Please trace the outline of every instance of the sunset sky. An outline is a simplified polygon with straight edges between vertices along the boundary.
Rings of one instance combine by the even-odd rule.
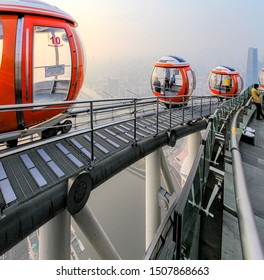
[[[263,23],[264,1],[259,0],[165,0],[60,0],[47,0],[46,2],[56,6],[69,13],[79,22],[79,30],[83,39],[88,55],[99,56],[134,56],[176,54],[191,58],[196,55],[203,55],[208,54],[217,58],[230,57],[234,56],[234,61],[246,55],[248,47],[259,47],[260,56],[263,56],[262,45],[264,48]]]
[[[157,59],[165,55],[176,55],[184,58],[196,69],[202,66],[211,69],[219,65],[227,65],[235,68],[239,71],[245,71],[248,48],[253,47],[258,48],[259,59],[264,60],[264,38],[263,34],[264,0],[151,0],[46,0],[45,2],[56,6],[72,15],[79,24],[78,29],[83,41],[86,52],[87,66],[94,69],[106,61],[112,61],[126,63],[134,58],[146,60],[150,65]]]

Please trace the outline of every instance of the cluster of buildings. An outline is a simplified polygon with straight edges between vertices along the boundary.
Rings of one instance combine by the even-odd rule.
[[[150,79],[153,66],[150,60],[134,59],[130,61],[126,60],[125,62],[114,62],[110,61],[99,67],[91,67],[87,70],[86,85],[102,97],[135,97],[152,96],[150,84]],[[248,51],[245,69],[237,69],[240,73],[244,81],[244,88],[246,88],[250,85],[258,82],[258,76],[259,72],[264,65],[264,61],[259,61],[258,54],[258,48],[250,47]],[[196,89],[194,92],[195,95],[203,95],[210,94],[208,86],[208,78],[211,70],[202,65],[199,65],[198,69],[193,69],[196,75]],[[232,67],[237,68],[237,65],[226,65]]]
[[[84,89],[89,92],[89,96],[92,98],[109,97],[130,97],[134,95],[135,97],[152,96],[150,84],[150,78],[153,65],[150,65],[142,61],[138,62],[130,63],[119,66],[109,63],[109,65],[94,71],[93,73],[87,73],[87,75],[92,74],[85,83]],[[36,231],[12,249],[0,256],[0,260],[8,260],[12,259],[19,260],[38,259],[38,235]],[[165,151],[168,160],[172,169],[171,172],[174,182],[181,187],[186,179],[184,169],[184,160],[187,156],[188,152],[186,148],[186,144],[183,143],[181,150],[175,149],[173,151],[169,150]],[[245,88],[254,83],[258,83],[258,76],[259,72],[264,65],[264,62],[258,62],[258,48],[249,48],[248,50],[247,63],[245,72],[241,73],[244,79],[244,88]],[[209,94],[208,84],[207,83],[208,75],[205,69],[199,69],[199,79],[197,79],[197,84],[195,94],[200,95]],[[85,249],[80,240],[72,228],[71,244],[72,252],[72,259],[78,259],[78,257]]]

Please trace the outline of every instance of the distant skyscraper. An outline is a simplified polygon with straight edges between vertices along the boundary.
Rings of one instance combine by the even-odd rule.
[[[246,77],[246,87],[247,87],[255,83],[258,83],[258,50],[259,49],[250,47],[248,50],[247,64]]]
[[[109,91],[110,95],[115,97],[119,97],[118,88],[118,80],[109,78]]]

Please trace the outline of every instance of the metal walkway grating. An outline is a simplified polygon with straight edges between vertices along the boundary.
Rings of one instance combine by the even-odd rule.
[[[15,202],[16,204],[20,204],[48,189],[63,182],[85,170],[96,168],[96,165],[105,159],[114,155],[127,147],[143,140],[151,139],[158,133],[163,133],[171,129],[195,119],[200,119],[204,116],[208,116],[211,110],[215,110],[219,104],[215,103],[213,108],[207,106],[203,106],[203,111],[199,108],[194,107],[176,108],[171,110],[163,110],[158,115],[155,112],[140,116],[135,120],[130,120],[103,127],[92,131],[68,133],[67,137],[51,142],[43,145],[41,141],[38,146],[31,147],[30,145],[22,151],[1,158],[1,166],[0,175],[6,174],[6,178],[9,182],[0,181],[1,186],[6,186],[1,188],[0,199],[0,204],[2,211],[6,209]],[[9,198],[7,198],[6,189],[9,190]]]

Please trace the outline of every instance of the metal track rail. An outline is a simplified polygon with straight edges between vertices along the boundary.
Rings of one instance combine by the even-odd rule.
[[[2,254],[39,227],[67,207],[67,196],[66,192],[69,180],[85,172],[88,186],[91,191],[105,181],[130,165],[164,145],[174,145],[177,139],[199,130],[205,129],[207,125],[206,119],[218,106],[218,102],[212,102],[212,98],[204,97],[202,102],[192,102],[192,106],[178,108],[164,109],[157,100],[149,99],[126,101],[130,103],[130,109],[121,105],[109,107],[100,105],[100,110],[95,108],[98,101],[86,101],[87,111],[83,125],[67,134],[62,134],[47,140],[38,141],[10,149],[0,151],[0,184],[1,188],[0,195],[0,254]],[[8,109],[6,105],[4,110]]]

